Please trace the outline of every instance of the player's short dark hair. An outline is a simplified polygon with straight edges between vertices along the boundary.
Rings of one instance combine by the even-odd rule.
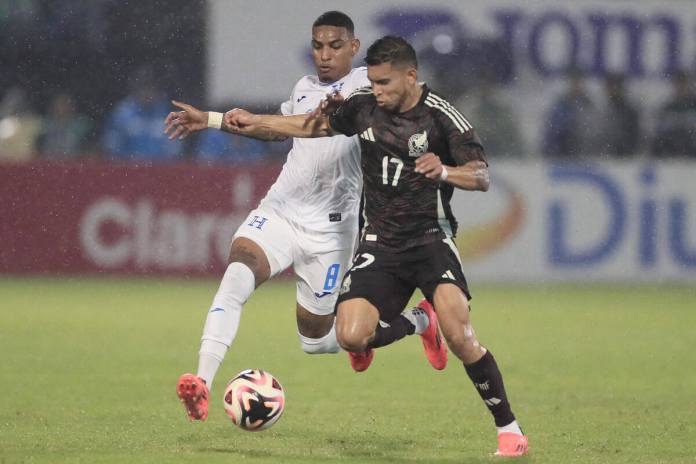
[[[397,36],[384,36],[376,41],[368,48],[365,60],[368,65],[378,65],[383,63],[404,64],[417,69],[418,65],[415,50],[405,39]]]
[[[354,34],[354,24],[351,18],[343,12],[333,10],[321,14],[314,22],[312,27],[325,26],[333,26],[347,29],[351,36]]]

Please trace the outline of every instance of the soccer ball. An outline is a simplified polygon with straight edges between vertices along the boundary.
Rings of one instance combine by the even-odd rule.
[[[225,411],[234,424],[247,431],[260,431],[269,428],[279,419],[283,412],[285,403],[285,396],[283,388],[276,378],[266,371],[255,369],[241,372],[231,379],[225,390],[223,399]]]

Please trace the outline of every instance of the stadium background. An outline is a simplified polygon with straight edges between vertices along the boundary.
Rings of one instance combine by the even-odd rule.
[[[390,32],[407,36],[418,49],[423,76],[489,132],[492,189],[486,194],[457,192],[453,206],[460,221],[459,246],[474,294],[478,332],[496,350],[517,412],[531,435],[535,462],[695,462],[696,449],[693,444],[696,383],[692,328],[696,322],[696,144],[669,154],[661,146],[663,123],[681,117],[693,134],[696,108],[688,94],[678,115],[663,108],[674,96],[674,76],[696,72],[696,6],[690,1],[595,1],[383,2],[263,1],[154,1],[0,0],[0,341],[7,356],[0,374],[7,391],[0,402],[0,462],[178,462],[199,454],[214,463],[242,457],[251,462],[461,462],[487,462],[489,422],[472,391],[462,395],[461,371],[449,367],[437,406],[408,392],[423,392],[442,379],[421,366],[418,344],[405,342],[380,352],[373,370],[356,379],[342,357],[308,358],[299,350],[293,327],[293,286],[289,279],[265,286],[249,301],[238,340],[220,377],[248,367],[267,367],[292,391],[286,415],[269,433],[250,437],[231,430],[220,410],[212,413],[209,428],[188,429],[173,395],[173,379],[194,365],[203,315],[225,265],[230,236],[281,170],[288,144],[234,143],[211,134],[176,143],[162,139],[164,113],[154,104],[116,118],[122,103],[145,87],[149,101],[174,98],[219,111],[241,105],[257,111],[274,111],[300,76],[313,72],[308,52],[309,24],[319,13],[334,7],[352,15],[364,50],[373,39]],[[639,118],[629,152],[603,136],[621,113],[612,113],[604,79],[618,73],[625,77],[626,93]],[[554,107],[579,73],[585,94],[577,100],[577,150],[554,150]],[[487,126],[486,105],[495,109],[497,118]],[[346,417],[339,425],[325,417]]]

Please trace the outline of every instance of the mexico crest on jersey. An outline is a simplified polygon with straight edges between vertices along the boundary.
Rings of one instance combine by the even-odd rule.
[[[408,141],[409,156],[412,157],[417,158],[427,152],[428,146],[427,131],[425,130],[421,133],[417,133],[411,136]]]

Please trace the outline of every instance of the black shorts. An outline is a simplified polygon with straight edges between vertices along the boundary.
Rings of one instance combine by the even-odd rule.
[[[470,300],[471,298],[456,247],[450,238],[434,242],[399,253],[377,251],[361,243],[356,253],[351,267],[344,277],[337,302],[337,306],[344,301],[356,298],[364,298],[378,309],[382,321],[389,322],[398,316],[404,309],[417,287],[431,303],[435,289],[440,283],[451,283],[458,286]]]

